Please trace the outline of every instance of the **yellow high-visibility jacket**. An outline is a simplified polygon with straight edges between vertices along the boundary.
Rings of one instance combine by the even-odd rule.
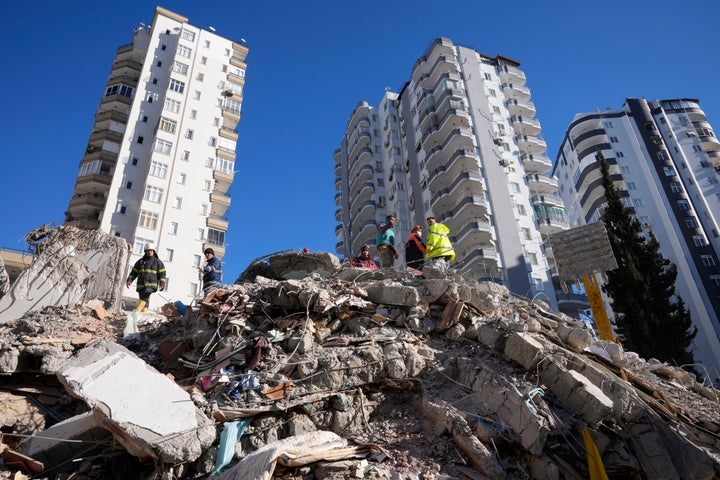
[[[443,224],[439,223],[435,223],[429,226],[425,256],[426,260],[439,257],[449,257],[450,262],[454,261],[456,255],[450,241],[448,236],[450,232],[449,228]]]

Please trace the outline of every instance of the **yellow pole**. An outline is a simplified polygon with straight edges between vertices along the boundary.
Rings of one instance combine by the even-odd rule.
[[[599,286],[594,276],[584,275],[582,279],[591,308],[593,314],[593,318],[601,340],[609,340],[617,343],[619,341],[613,335],[609,319],[606,312]]]

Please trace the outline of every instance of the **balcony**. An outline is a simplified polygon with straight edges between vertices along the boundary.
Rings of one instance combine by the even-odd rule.
[[[231,196],[227,192],[223,193],[216,190],[210,194],[211,208],[211,213],[215,215],[224,215],[229,207],[231,202]]]
[[[227,216],[211,215],[207,217],[207,224],[206,222],[207,227],[219,230],[226,232],[228,228],[229,221]]]
[[[438,39],[430,48],[429,52],[418,59],[413,66],[412,71],[412,76],[416,81],[425,75],[431,73],[440,58],[453,57],[455,56],[453,45],[449,40],[443,39]]]
[[[532,203],[536,205],[546,205],[554,207],[558,207],[564,210],[564,204],[560,196],[554,193],[550,193],[546,195],[540,195],[532,196]]]
[[[115,110],[108,110],[106,111],[102,111],[97,113],[95,117],[95,129],[100,130],[108,129],[112,122],[127,124],[129,117],[127,113],[122,112]]]
[[[238,133],[232,129],[224,128],[226,127],[221,127],[219,133],[221,137],[231,140],[236,143],[238,139]]]
[[[716,170],[720,167],[720,151],[708,151],[706,153]]]
[[[336,205],[338,206],[342,206],[342,192],[337,192],[334,198],[334,200]]]
[[[137,76],[142,70],[142,63],[138,61],[134,60],[130,58],[125,58],[114,62],[111,68],[111,72],[110,77],[122,75]]]
[[[342,187],[342,178],[339,176],[337,176],[334,181],[334,186],[336,191],[340,191]]]
[[[534,103],[528,100],[520,99],[514,98],[516,99],[510,99],[507,101],[507,105],[509,113],[514,116],[517,115],[521,115],[530,117],[534,117],[536,114],[536,109]]]
[[[77,176],[75,188],[77,192],[93,192],[98,191],[107,192],[112,180],[112,175],[108,172],[99,171],[101,172]]]
[[[343,220],[343,208],[341,207],[335,210],[335,220],[339,222],[342,222]]]
[[[71,199],[68,210],[73,217],[87,217],[89,216],[96,217],[100,210],[104,209],[106,202],[106,198],[104,193],[97,192],[95,193],[75,193]]]
[[[526,176],[530,192],[534,194],[539,194],[558,193],[558,182],[556,178],[544,175],[532,174]]]
[[[375,192],[374,182],[368,181],[360,185],[351,201],[351,210],[355,212],[359,205],[366,201],[370,199]]]
[[[463,270],[470,273],[472,278],[480,280],[499,277],[498,266],[499,264],[497,254],[494,248],[488,247],[476,247],[468,254],[461,259],[465,266]]]
[[[538,120],[532,118],[520,116],[515,116],[511,118],[512,124],[514,130],[517,135],[529,135],[536,136],[540,134],[542,130],[540,123]]]
[[[372,140],[370,133],[366,130],[362,130],[358,132],[358,133],[354,142],[349,150],[349,158],[356,158],[360,152],[363,148],[367,148],[370,144]]]
[[[503,89],[506,98],[515,99],[529,100],[531,97],[530,90],[523,85],[510,83],[502,83]]]
[[[86,150],[86,154],[84,156],[82,161],[85,163],[88,163],[99,160],[108,165],[114,165],[117,163],[118,155],[117,153],[107,150],[103,150],[93,145],[89,145]]]
[[[105,96],[101,99],[100,108],[105,109],[113,109],[121,111],[126,112],[132,104],[133,98],[122,95],[118,93],[118,94],[109,95]]]
[[[458,204],[459,200],[468,195],[476,196],[483,199],[485,188],[482,178],[476,172],[462,172],[448,187],[438,190],[434,194],[431,199],[433,210],[445,211]]]
[[[232,130],[236,129],[240,119],[240,112],[232,110],[227,109],[223,108],[222,111],[222,115],[223,121],[222,126],[227,129]]]
[[[493,244],[493,232],[492,227],[488,222],[481,219],[469,219],[468,223],[463,223],[464,227],[457,232],[451,231],[452,242],[456,251],[461,251],[469,248],[473,248],[479,245],[489,246]]]
[[[342,163],[341,165],[340,159],[336,159],[336,161],[334,165],[334,172],[336,176],[340,176],[342,173]]]
[[[521,155],[519,158],[522,164],[526,174],[545,173],[552,169],[552,163],[549,157],[542,155],[535,155],[531,154],[529,155]]]
[[[121,144],[124,135],[123,133],[108,129],[102,129],[100,130],[96,130],[92,132],[89,138],[89,143],[101,145],[103,141],[109,141],[117,144]]]
[[[350,180],[358,177],[360,169],[365,167],[371,165],[373,156],[370,148],[365,147],[359,151],[358,156],[351,158],[348,164],[349,170],[348,175]]]
[[[234,178],[234,173],[232,170],[230,173],[218,170],[213,170],[213,178],[217,184],[227,187],[222,191],[226,191],[232,183]]]
[[[704,150],[709,152],[714,151],[720,151],[720,141],[716,138],[712,132],[708,132],[707,134],[699,135],[698,138],[700,143]]]
[[[535,136],[527,135],[520,135],[516,137],[518,146],[524,153],[531,154],[537,154],[544,153],[547,149],[547,144],[545,140],[541,138]]]
[[[524,85],[526,82],[526,77],[523,71],[522,71],[517,67],[510,65],[505,64],[498,67],[499,75],[502,82],[513,84]]]
[[[536,220],[541,233],[544,237],[551,234],[566,230],[569,228],[569,223],[564,208],[550,205],[548,204],[534,204],[533,206]]]

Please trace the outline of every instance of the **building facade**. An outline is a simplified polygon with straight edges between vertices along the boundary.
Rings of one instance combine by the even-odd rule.
[[[720,228],[718,224],[720,213],[720,143],[696,99],[654,100],[628,99],[621,110],[577,114],[568,129],[557,156],[554,170],[571,225],[576,226],[599,221],[605,201],[597,152],[601,151],[610,165],[610,174],[627,207],[631,208],[645,230],[653,233],[659,243],[661,254],[677,266],[676,290],[686,304],[698,333],[694,341],[695,358],[709,369],[713,378],[720,376],[720,266]]]
[[[98,228],[126,239],[133,247],[133,262],[142,255],[145,243],[154,243],[159,257],[165,262],[168,277],[167,292],[175,298],[190,302],[201,289],[196,266],[201,264],[203,248],[212,247],[220,259],[224,256],[225,236],[229,226],[226,214],[230,205],[229,189],[233,181],[238,122],[240,118],[248,50],[246,46],[190,24],[184,17],[157,6],[152,25],[135,27],[131,43],[117,49],[66,213],[65,223],[83,228]]]
[[[504,283],[514,294],[544,299],[555,309],[559,306],[552,274],[553,261],[548,240],[550,233],[568,228],[564,208],[557,191],[557,180],[547,174],[552,168],[530,93],[518,62],[502,56],[490,57],[470,48],[456,45],[446,38],[437,38],[413,65],[410,79],[398,93],[386,91],[377,107],[360,102],[351,115],[340,147],[335,151],[337,243],[336,252],[347,257],[355,254],[363,243],[374,244],[376,224],[389,213],[400,217],[399,244],[407,237],[412,224],[425,225],[425,217],[432,216],[448,226],[457,257],[457,270],[475,279],[491,279]],[[402,251],[395,266],[403,266]]]

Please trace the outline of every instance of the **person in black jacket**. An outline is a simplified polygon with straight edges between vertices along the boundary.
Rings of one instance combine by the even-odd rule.
[[[424,263],[424,257],[426,249],[426,246],[422,239],[422,228],[419,224],[412,227],[411,233],[407,239],[405,245],[405,258],[407,266],[416,269],[421,269]]]
[[[166,272],[164,264],[158,257],[153,244],[151,243],[145,245],[144,256],[135,263],[126,281],[126,287],[129,288],[133,281],[137,278],[136,290],[142,303],[137,306],[144,311],[148,311],[150,295],[158,290],[163,291],[165,287]]]
[[[198,270],[202,273],[203,289],[204,298],[210,293],[222,287],[222,263],[214,254],[214,250],[211,248],[205,248],[204,253],[207,262],[205,266],[198,266]]]

